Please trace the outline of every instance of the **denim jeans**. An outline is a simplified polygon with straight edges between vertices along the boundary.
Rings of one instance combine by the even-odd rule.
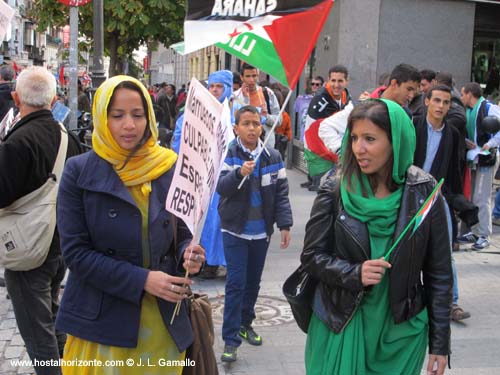
[[[453,277],[453,294],[452,301],[453,305],[458,304],[459,295],[458,286],[457,274],[455,262],[453,254],[453,232],[451,214],[452,216],[452,211],[448,205],[445,198],[446,208],[445,212],[446,210],[447,225],[450,238],[451,257],[451,261]]]
[[[266,256],[269,243],[267,239],[255,240],[246,240],[224,232],[223,234],[224,250],[227,266],[227,271],[225,291],[224,312],[224,316],[222,330],[222,336],[225,344],[238,347],[242,341],[238,333],[241,325],[250,326],[255,317],[255,313],[254,308],[260,287],[261,276],[263,271]]]
[[[500,188],[496,193],[495,200],[495,204],[493,210],[493,216],[496,218],[500,218]]]
[[[57,360],[62,356],[66,339],[66,334],[55,330],[55,320],[59,304],[58,299],[61,283],[64,277],[66,269],[61,255],[51,250],[45,262],[39,267],[29,271],[19,271],[5,270],[5,277],[7,290],[11,299],[17,324],[21,335],[25,343],[28,354],[32,361],[36,359],[40,361]],[[57,366],[34,366],[37,375],[61,375],[61,369]]]

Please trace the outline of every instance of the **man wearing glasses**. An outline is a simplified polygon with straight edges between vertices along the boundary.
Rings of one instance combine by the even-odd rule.
[[[319,89],[323,86],[324,80],[321,76],[316,76],[311,82],[311,91],[313,96],[316,94]]]

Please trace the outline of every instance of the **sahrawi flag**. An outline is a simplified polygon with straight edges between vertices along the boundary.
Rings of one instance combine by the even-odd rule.
[[[384,258],[387,262],[389,260],[390,256],[396,247],[401,241],[408,231],[413,225],[413,229],[410,236],[414,234],[419,227],[423,222],[426,217],[431,210],[433,206],[436,201],[441,188],[444,181],[443,177],[436,185],[431,193],[427,198],[424,203],[420,208],[415,215],[410,221],[391,247],[387,252]]]
[[[413,230],[413,234],[415,232],[424,220],[427,215],[430,211],[436,200],[439,192],[444,181],[443,177],[436,186],[432,192],[417,213],[415,217],[415,222]]]
[[[242,60],[264,71],[286,86],[294,87],[315,44],[319,34],[333,4],[333,0],[187,0],[187,7],[186,18],[184,25],[184,53],[188,53],[214,44]]]

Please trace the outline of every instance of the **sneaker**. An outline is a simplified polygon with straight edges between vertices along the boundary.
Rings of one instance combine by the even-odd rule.
[[[471,249],[479,251],[484,249],[488,247],[489,245],[489,241],[484,237],[479,237],[476,242],[472,245]]]
[[[309,190],[307,191],[311,191],[315,192],[319,191],[319,186],[314,185],[310,185],[307,189]]]
[[[474,243],[478,240],[478,236],[477,236],[471,232],[469,232],[467,233],[457,237],[456,240],[457,242],[462,244],[469,243]]]
[[[305,182],[300,184],[300,187],[305,188],[307,188],[312,185],[312,182],[308,181]]]
[[[468,312],[463,310],[459,305],[455,304],[452,306],[451,315],[451,319],[456,322],[458,322],[460,321],[471,317],[471,314]]]
[[[496,218],[497,217],[493,217],[492,220],[492,224],[498,226],[500,226],[500,217]]]
[[[221,356],[221,361],[224,362],[232,362],[236,361],[237,357],[237,347],[228,345],[225,345],[224,347],[224,351]]]
[[[221,278],[226,279],[227,275],[227,267],[223,266],[219,266],[216,273],[217,278]]]
[[[255,332],[251,326],[247,327],[241,325],[239,335],[244,339],[250,344],[253,345],[258,346],[262,345],[262,338]]]

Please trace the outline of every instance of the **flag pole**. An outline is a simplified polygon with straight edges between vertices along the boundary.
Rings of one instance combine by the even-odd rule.
[[[286,97],[280,110],[279,114],[276,118],[271,129],[266,136],[261,149],[257,155],[254,160],[257,161],[260,157],[265,147],[274,131],[277,126],[279,119],[282,115],[284,111],[284,109],[288,103],[291,97],[293,89],[289,87],[289,91]],[[241,189],[241,188],[248,177],[248,175],[242,179],[242,180],[238,186],[238,190]]]
[[[207,209],[203,212],[201,217],[196,226],[195,232],[191,241],[190,246],[194,244],[200,244],[201,237],[205,222],[207,217],[208,211],[208,205]],[[180,311],[181,303],[183,301],[178,301],[175,307],[171,318],[170,325],[172,325],[175,319],[175,316],[179,315]],[[189,272],[187,269],[184,276],[186,280],[189,276]],[[189,255],[188,261],[190,261],[193,253],[191,252],[190,257]],[[184,287],[187,284],[183,284]],[[196,206],[195,208],[196,212]]]
[[[438,183],[434,188],[430,195],[428,196],[426,200],[402,232],[384,257],[384,260],[387,261],[395,248],[399,243],[414,223],[422,211],[427,205],[429,201],[434,195],[438,189],[440,189],[444,181],[444,178],[441,178],[441,179]]]

